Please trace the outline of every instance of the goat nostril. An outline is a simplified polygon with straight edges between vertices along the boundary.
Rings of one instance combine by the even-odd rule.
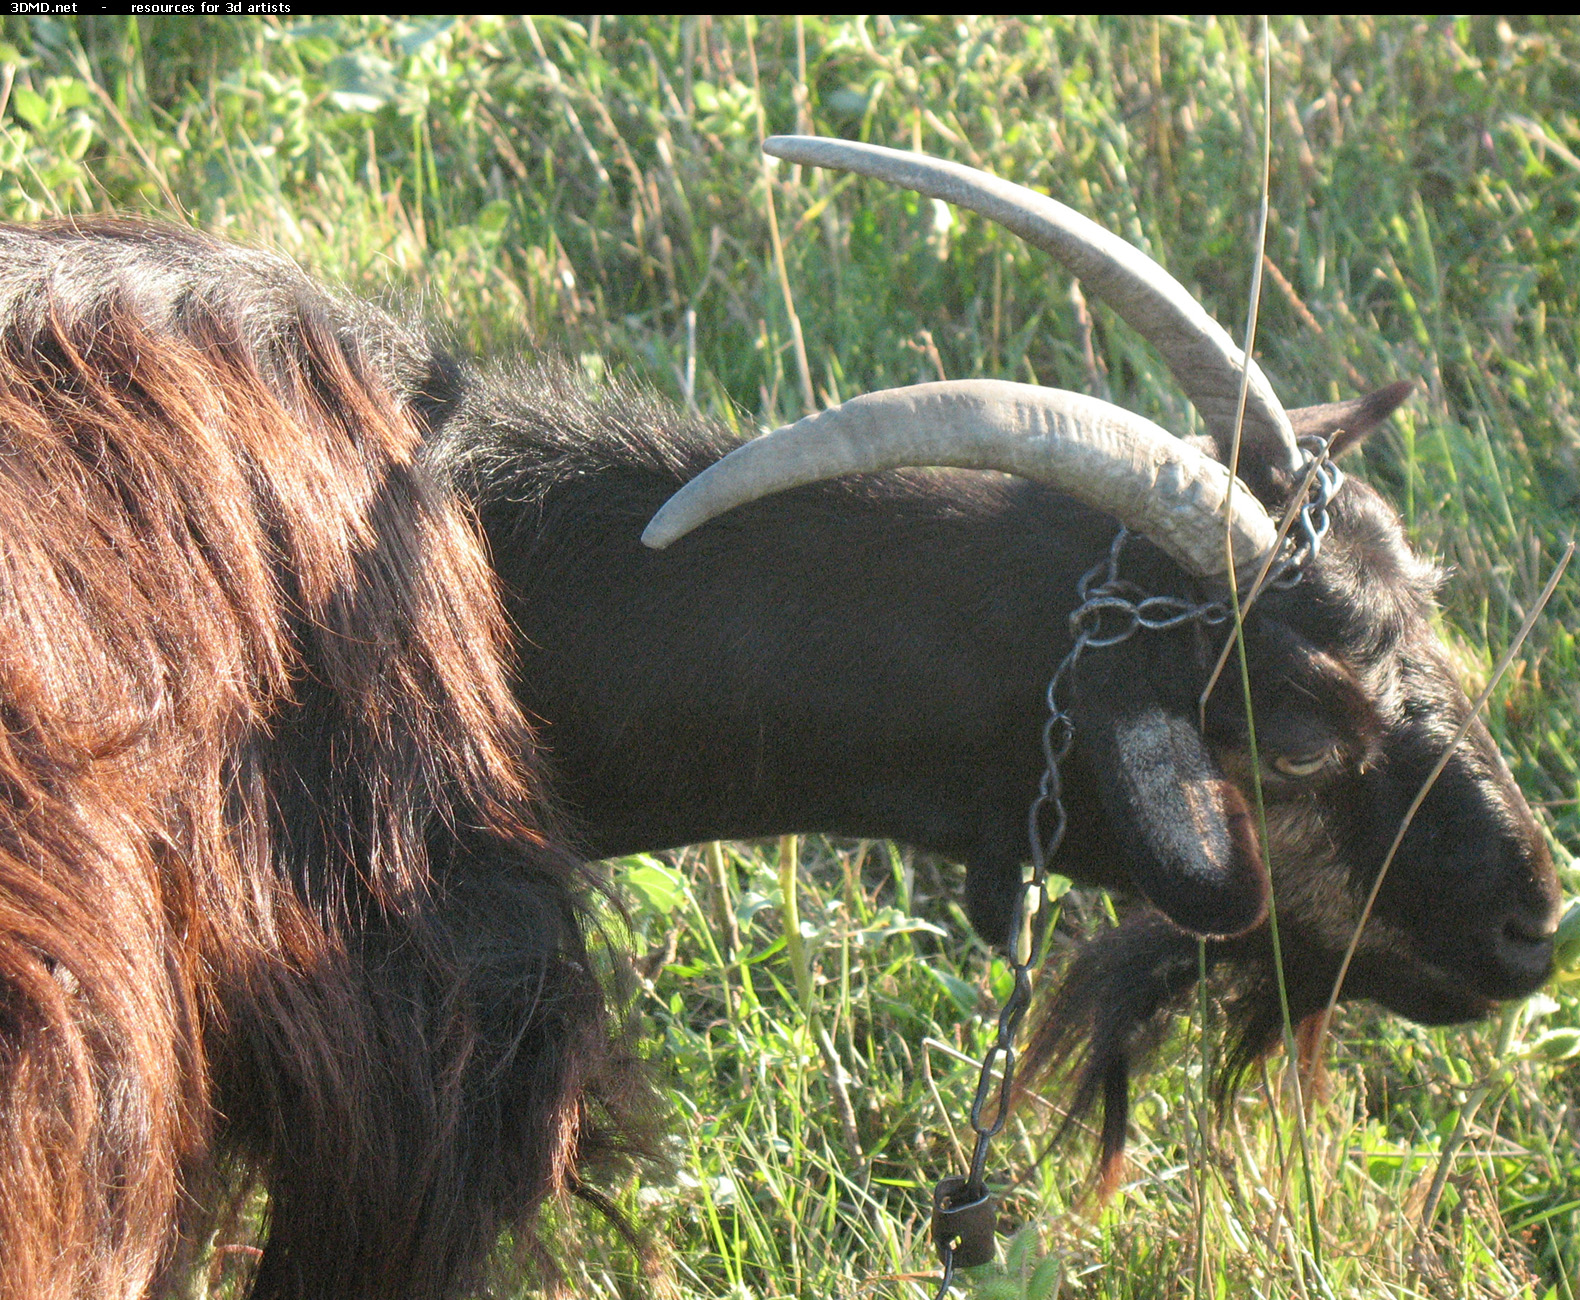
[[[1550,942],[1557,928],[1555,918],[1545,917],[1538,921],[1520,916],[1514,916],[1507,919],[1503,928],[1503,939],[1505,944],[1514,945],[1542,945]]]
[[[1544,980],[1550,971],[1553,954],[1553,935],[1556,927],[1550,917],[1537,918],[1517,913],[1506,917],[1496,944],[1496,956],[1507,975],[1532,986]]]

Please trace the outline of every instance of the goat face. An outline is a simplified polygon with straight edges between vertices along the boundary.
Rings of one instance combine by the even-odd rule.
[[[1138,634],[1120,644],[1087,650],[1074,668],[1070,707],[1078,755],[1097,792],[1098,826],[1079,836],[1057,868],[1078,879],[1091,878],[1094,852],[1118,857],[1117,873],[1179,927],[1212,939],[1214,958],[1241,971],[1245,1014],[1261,1039],[1279,1023],[1264,905],[1269,886],[1276,905],[1293,1014],[1304,1015],[1326,1005],[1352,939],[1357,945],[1343,984],[1345,997],[1369,997],[1419,1022],[1444,1023],[1481,1017],[1495,1001],[1529,994],[1549,973],[1559,891],[1547,847],[1484,725],[1477,721],[1452,745],[1472,710],[1431,624],[1438,573],[1412,554],[1392,509],[1366,485],[1347,479],[1329,508],[1332,530],[1296,587],[1260,594],[1245,612],[1247,667],[1267,838],[1260,844],[1251,743],[1237,658],[1231,655],[1202,708],[1202,698],[1223,649],[1223,631],[1200,627]],[[1150,593],[1179,593],[1182,575],[1152,548],[1138,545],[1125,573]],[[1158,999],[1179,988],[1174,959],[1195,972],[1194,940],[1181,933],[1178,948],[1158,948]],[[1445,765],[1406,827],[1409,808],[1447,751]],[[1406,828],[1367,916],[1366,902],[1402,827]]]
[[[1419,1022],[1442,1023],[1480,1017],[1495,1001],[1529,994],[1548,976],[1560,894],[1549,854],[1526,804],[1483,723],[1473,719],[1406,828],[1408,810],[1466,721],[1471,709],[1431,623],[1436,573],[1412,555],[1392,510],[1372,489],[1350,480],[1330,508],[1334,525],[1326,544],[1298,587],[1262,597],[1246,625],[1253,716],[1259,749],[1272,881],[1295,981],[1296,1015],[1324,1006],[1345,950],[1360,930],[1344,993],[1368,997]],[[1231,664],[1207,708],[1206,741],[1243,790],[1249,786],[1249,746],[1238,676]],[[1362,929],[1363,908],[1401,828],[1406,827]]]
[[[1198,768],[1222,780],[1221,802],[1238,833],[1216,832],[1234,850],[1223,870],[1251,882],[1271,878],[1289,1015],[1316,1026],[1341,977],[1343,999],[1367,998],[1420,1023],[1443,1024],[1480,1018],[1498,1002],[1530,994],[1549,974],[1560,895],[1549,852],[1513,779],[1458,683],[1431,622],[1438,573],[1411,553],[1393,510],[1366,485],[1348,479],[1329,508],[1332,530],[1297,586],[1264,593],[1245,612],[1244,635],[1266,836],[1266,868],[1257,836],[1245,825],[1255,804],[1250,738],[1238,665],[1233,658],[1200,708],[1223,638],[1193,630],[1140,637],[1084,655],[1076,682],[1076,742],[1097,772],[1106,825],[1086,843],[1111,841],[1142,884],[1157,873],[1159,846],[1187,835],[1178,771],[1145,783],[1152,801],[1118,808],[1126,775],[1110,763],[1114,716],[1144,699],[1177,723],[1169,730],[1176,749],[1200,742]],[[1115,1186],[1125,1141],[1129,1076],[1162,1039],[1166,1012],[1185,1003],[1201,972],[1197,938],[1151,907],[1142,907],[1079,948],[1043,1007],[1023,1057],[1025,1081],[1062,1081],[1070,1124],[1102,1102],[1100,1169],[1105,1190]],[[1284,1016],[1270,923],[1264,921],[1237,936],[1207,940],[1206,958],[1226,996],[1229,1035],[1219,1095],[1225,1099],[1250,1065],[1279,1040]],[[1137,556],[1148,580],[1167,580],[1169,566]],[[1409,809],[1440,763],[1442,768],[1412,818]]]
[[[1178,928],[1151,926],[1128,952],[1144,969],[1113,1011],[1082,1010],[1111,1024],[1148,1018],[1179,986],[1183,958],[1193,981],[1195,935],[1244,976],[1241,1006],[1250,1040],[1266,1036],[1270,962],[1269,887],[1278,901],[1298,1012],[1324,1006],[1355,940],[1347,988],[1419,1020],[1438,1022],[1477,1017],[1495,1000],[1527,994],[1547,976],[1557,909],[1556,877],[1528,809],[1455,679],[1430,624],[1434,574],[1411,554],[1395,516],[1374,492],[1348,482],[1330,504],[1331,534],[1293,589],[1267,591],[1250,606],[1244,632],[1252,686],[1249,719],[1233,665],[1201,705],[1221,640],[1199,624],[1087,649],[1071,671],[1071,711],[1081,775],[1071,796],[1087,826],[1055,861],[1075,879],[1128,882]],[[1388,414],[1409,390],[1399,384],[1357,401],[1286,412],[1259,370],[1164,269],[1059,203],[960,165],[839,140],[776,138],[766,148],[791,162],[848,168],[978,210],[1060,259],[1160,350],[1209,427],[1211,455],[1128,412],[1080,395],[991,381],[932,384],[861,397],[746,445],[691,483],[657,515],[643,539],[660,547],[732,505],[833,474],[923,464],[993,469],[1040,480],[1113,515],[1146,539],[1130,577],[1149,595],[1224,590],[1230,568],[1247,580],[1279,544],[1273,520],[1288,502],[1301,470],[1300,436],[1330,437],[1340,453]],[[1000,919],[975,881],[973,920]],[[1258,783],[1265,805],[1267,859],[1253,810]],[[1442,768],[1413,818],[1409,809],[1441,762]],[[1114,993],[1120,966],[1095,983]],[[1224,467],[1237,447],[1238,486]]]

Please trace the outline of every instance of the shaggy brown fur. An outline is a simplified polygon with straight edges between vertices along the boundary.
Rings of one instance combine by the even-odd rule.
[[[0,231],[0,1299],[146,1296],[174,1248],[185,1189],[206,1186],[216,1165],[258,1177],[269,1192],[267,1238],[251,1294],[278,1298],[449,1297],[476,1283],[503,1226],[530,1249],[533,1212],[626,1138],[642,1092],[585,951],[585,886],[534,801],[533,741],[510,695],[494,587],[473,529],[416,465],[419,431],[369,355],[417,347],[386,320],[328,297],[288,262],[166,228],[99,220]]]

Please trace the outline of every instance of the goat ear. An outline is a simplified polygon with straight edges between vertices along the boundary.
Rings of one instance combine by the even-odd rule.
[[[1250,813],[1237,787],[1223,775],[1188,716],[1165,707],[1155,696],[1137,695],[1135,682],[1109,696],[1110,704],[1085,713],[1077,729],[1099,779],[1100,797],[1136,888],[1175,924],[1200,936],[1227,937],[1247,932],[1261,922],[1267,909],[1268,882]]]
[[[1325,440],[1336,433],[1331,454],[1336,457],[1353,449],[1408,397],[1414,386],[1413,381],[1404,380],[1394,383],[1363,397],[1291,410],[1287,412],[1296,437],[1316,436]]]

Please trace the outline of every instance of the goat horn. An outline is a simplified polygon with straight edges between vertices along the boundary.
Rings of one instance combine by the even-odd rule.
[[[848,473],[930,465],[996,470],[1042,482],[1119,518],[1127,527],[1148,537],[1190,572],[1205,579],[1225,573],[1224,510],[1232,489],[1232,544],[1236,569],[1261,560],[1275,544],[1276,526],[1252,494],[1218,462],[1138,414],[1086,395],[1004,381],[977,379],[924,384],[866,394],[745,443],[691,481],[661,508],[642,535],[644,544],[660,550],[708,520],[736,506],[786,489]]]
[[[767,153],[794,163],[847,170],[881,180],[979,212],[1062,263],[1156,348],[1205,422],[1225,463],[1232,447],[1244,354],[1183,286],[1152,258],[1063,204],[1027,188],[958,163],[869,144],[820,137],[773,136],[762,146]],[[1241,446],[1247,462],[1295,472],[1301,460],[1290,421],[1264,373],[1251,361]]]

